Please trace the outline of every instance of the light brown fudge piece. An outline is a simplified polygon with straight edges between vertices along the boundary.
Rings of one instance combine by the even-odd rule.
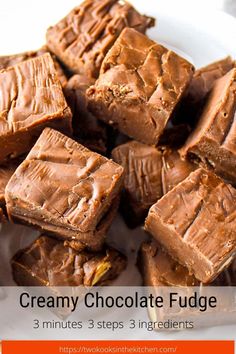
[[[89,108],[96,117],[117,128],[123,133],[137,140],[150,145],[156,145],[160,138],[173,112],[185,91],[191,79],[193,72],[193,67],[190,63],[173,52],[154,42],[144,35],[130,28],[125,28],[111,49],[106,56],[103,62],[99,77],[95,84],[87,91],[89,103]]]
[[[176,185],[187,177],[196,167],[194,164],[181,158],[177,151],[166,148],[164,149],[152,147],[135,141],[131,141],[125,144],[120,145],[112,151],[112,156],[115,161],[124,167],[125,172],[124,187],[124,192],[121,205],[126,222],[130,226],[136,226],[143,221],[147,214],[149,208],[159,199]]]
[[[138,260],[138,265],[142,275],[144,284],[146,286],[154,287],[161,286],[171,286],[175,287],[196,286],[201,283],[193,276],[195,275],[190,274],[188,269],[180,264],[167,254],[162,248],[159,243],[154,240],[150,242],[144,242],[141,246],[139,251]]]
[[[235,119],[236,107],[236,69],[232,69],[232,70],[216,82],[212,90],[200,119],[196,128],[189,137],[182,149],[180,151],[183,156],[200,161],[206,166],[213,168],[215,172],[231,182],[232,184],[236,184],[236,123]]]
[[[191,100],[192,104],[200,102],[205,99],[207,95],[211,90],[216,80],[223,76],[236,66],[235,61],[229,56],[225,58],[216,62],[210,64],[195,71],[193,78],[189,86],[188,91],[187,99]]]
[[[0,102],[0,163],[11,158],[14,158],[29,151],[44,128],[48,126],[53,127],[67,134],[71,134],[72,130],[71,121],[72,115],[64,96],[61,85],[57,76],[53,61],[49,53],[38,57],[22,62],[5,70],[0,71],[0,89],[1,93]]]
[[[163,249],[157,241],[153,240],[151,241],[142,243],[138,256],[138,265],[142,275],[144,284],[146,286],[155,287],[170,286],[174,287],[197,286],[202,285],[187,268],[183,266],[176,261]],[[219,275],[213,282],[208,285],[212,286],[236,286],[236,260],[234,260],[232,264]]]
[[[55,25],[48,29],[46,37],[48,47],[72,72],[92,77],[97,78],[103,60],[107,52],[114,43],[121,32],[126,27],[132,27],[141,32],[145,33],[146,29],[153,26],[155,22],[154,19],[140,14],[126,1],[112,0],[85,0],[79,6],[75,8],[64,18]]]
[[[114,162],[100,155],[89,150],[83,146],[62,134],[52,129],[46,128],[27,157],[17,169],[6,187],[6,195],[7,211],[10,219],[38,227],[70,241],[78,242],[80,247],[100,248],[105,238],[96,238],[97,229],[103,227],[103,222],[118,196],[123,183],[123,168]]]
[[[95,80],[84,75],[80,75],[76,74],[71,77],[68,82],[64,88],[64,92],[68,103],[72,111],[73,115],[72,124],[73,122],[73,136],[78,142],[92,150],[105,155],[107,151],[107,142],[108,138],[107,133],[107,127],[104,123],[99,120],[88,110],[87,103],[87,99],[86,90],[93,84]]]
[[[145,223],[145,229],[165,247],[169,254],[192,272],[196,278],[204,283],[212,282],[233,260],[236,255],[236,191],[232,186],[225,183],[218,177],[209,171],[200,168],[190,174],[187,178],[168,193],[164,197],[151,207]]]
[[[178,328],[178,324],[184,324],[189,328],[206,327],[234,323],[235,319],[234,292],[231,287],[236,285],[236,260],[231,264],[228,269],[224,270],[214,281],[207,286],[199,281],[191,274],[187,268],[181,265],[168,255],[155,240],[142,244],[139,252],[138,263],[143,279],[144,285],[148,287],[148,293],[152,292],[155,297],[159,296],[169,300],[174,292],[180,296],[185,296],[189,298],[197,294],[202,298],[207,298],[214,295],[217,300],[217,306],[214,308],[208,308],[204,311],[201,311],[200,306],[194,307],[180,307],[178,302],[168,306],[168,300],[163,308],[148,308],[150,319],[155,323],[160,323],[159,321],[168,323],[170,321],[176,324],[175,329],[182,329],[183,327]],[[155,327],[156,330],[164,328],[163,327]],[[222,289],[222,286],[227,286],[226,290]]]
[[[11,263],[12,265],[13,277],[16,283],[21,286],[83,286],[106,285],[119,276],[126,266],[126,258],[119,252],[107,246],[99,253],[85,252],[86,251],[79,252],[63,244],[63,242],[49,237],[46,235],[42,235],[24,250],[20,250],[13,258]]]
[[[10,55],[0,56],[0,70],[13,66],[26,60],[34,58],[42,55],[46,53],[49,53],[49,48],[48,50],[47,46],[44,46],[39,49],[35,51],[29,51],[12,55]],[[67,78],[65,73],[61,66],[57,60],[54,54],[50,53],[53,59],[54,65],[59,79],[63,87],[64,86],[65,86],[67,82]]]

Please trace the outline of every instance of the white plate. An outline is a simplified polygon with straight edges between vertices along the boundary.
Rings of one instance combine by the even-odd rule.
[[[132,0],[131,2],[142,12],[157,18],[157,26],[149,32],[151,37],[165,44],[169,47],[176,49],[180,53],[184,53],[187,58],[192,59],[193,63],[198,67],[225,56],[229,54],[236,56],[236,26],[235,19],[228,14],[213,9],[218,0],[195,1],[177,0]],[[1,55],[32,49],[37,49],[45,40],[45,32],[47,27],[55,23],[81,1],[79,0],[43,0],[39,1],[23,0],[19,1],[15,0],[1,1],[0,20],[1,39],[0,52]],[[201,3],[200,9],[197,3]]]
[[[197,67],[203,66],[213,61],[229,55],[236,57],[236,19],[222,12],[205,7],[200,9],[196,7],[197,1],[155,0],[133,0],[132,3],[142,12],[157,18],[157,26],[149,31],[151,38],[171,48],[188,59]],[[0,20],[0,30],[1,36],[0,55],[10,54],[38,48],[45,42],[45,31],[48,26],[55,23],[80,1],[73,0],[35,1],[29,0],[9,0],[1,3]],[[120,249],[125,251],[130,256],[130,265],[125,273],[120,278],[116,284],[130,285],[139,285],[141,281],[139,274],[135,266],[135,253],[130,251],[137,248],[141,240],[146,237],[141,228],[132,231],[127,228],[120,217],[118,217],[109,233],[110,238]],[[0,253],[0,258],[2,262],[0,269],[0,283],[13,284],[10,278],[10,270],[9,261],[11,257],[19,248],[28,244],[37,234],[24,227],[4,225],[0,233],[1,244]],[[235,328],[228,327],[213,329],[188,333],[184,332],[171,335],[159,334],[158,338],[211,338],[235,338]],[[152,337],[149,333],[148,338]]]

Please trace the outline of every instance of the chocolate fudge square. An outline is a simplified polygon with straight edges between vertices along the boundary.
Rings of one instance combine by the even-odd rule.
[[[121,188],[123,179],[123,168],[114,162],[98,154],[91,151],[64,135],[47,127],[43,132],[23,163],[19,166],[10,180],[6,188],[6,201],[9,218],[14,221],[31,225],[52,233],[63,239],[77,243],[79,248],[87,247],[94,249],[98,249],[104,241],[104,234],[97,238],[97,232],[105,227],[107,218],[109,219]]]
[[[107,151],[107,143],[108,137],[107,126],[102,122],[95,117],[88,109],[87,104],[88,104],[87,99],[86,90],[93,84],[95,80],[84,75],[80,75],[76,74],[71,77],[68,81],[64,88],[64,93],[68,103],[72,111],[73,115],[72,121],[73,129],[73,137],[79,142],[93,151],[100,153],[105,155]]]
[[[20,286],[84,286],[105,285],[118,276],[126,268],[126,258],[119,252],[107,246],[99,253],[87,252],[83,251],[79,252],[63,244],[63,242],[52,238],[42,234],[40,237],[24,250],[20,250],[13,258],[11,263],[12,267],[13,277],[16,283]]]
[[[155,22],[154,19],[140,14],[127,2],[115,0],[86,0],[75,8],[64,18],[55,25],[48,29],[46,37],[49,49],[74,73],[82,74],[91,77],[97,78],[103,60],[107,52],[114,43],[121,32],[125,27],[132,27],[139,31],[145,33],[146,29],[153,26]]]
[[[157,287],[167,286],[178,287],[193,286],[197,286],[201,283],[194,277],[194,275],[190,273],[188,269],[180,264],[171,257],[161,246],[157,241],[153,240],[151,241],[142,243],[138,255],[138,265],[143,278],[144,286]]]
[[[67,134],[71,134],[71,120],[72,116],[63,94],[61,85],[57,76],[53,61],[49,53],[44,55],[25,61],[5,70],[0,71],[0,113],[1,117],[0,126],[0,163],[10,158],[14,158],[30,150],[40,134],[45,127],[50,126],[62,131]]]
[[[144,285],[148,287],[148,292],[152,292],[153,296],[161,296],[165,299],[169,299],[174,287],[179,289],[175,292],[180,296],[185,296],[190,297],[196,293],[200,296],[208,297],[214,295],[217,299],[218,306],[215,308],[209,308],[204,312],[199,311],[199,307],[193,307],[181,308],[177,303],[170,306],[167,305],[163,308],[148,308],[150,318],[153,322],[158,321],[166,322],[171,320],[174,323],[185,323],[188,318],[188,323],[193,322],[194,328],[201,327],[207,327],[219,325],[235,323],[234,291],[226,288],[226,292],[217,286],[235,286],[235,273],[232,277],[233,268],[233,264],[226,270],[221,273],[214,282],[210,283],[210,287],[206,286],[198,281],[189,271],[187,268],[181,265],[168,255],[155,240],[142,244],[139,252],[138,264],[144,281]]]
[[[7,68],[15,65],[29,59],[35,58],[49,52],[49,49],[46,47],[48,46],[44,46],[39,49],[35,51],[29,51],[12,55],[0,56],[0,70],[5,69]],[[51,53],[51,54],[57,74],[60,81],[63,87],[67,82],[67,78],[65,73],[63,69],[56,58],[56,56]]]
[[[222,77],[232,69],[236,66],[235,61],[229,56],[223,59],[212,63],[206,66],[195,71],[193,78],[189,86],[188,91],[188,99],[194,104],[202,102],[206,97],[211,90],[216,80]]]
[[[135,227],[142,223],[147,215],[149,208],[159,199],[176,185],[187,177],[196,167],[194,164],[181,158],[177,151],[167,148],[157,148],[140,143],[136,141],[131,141],[115,148],[112,152],[112,156],[115,161],[124,167],[125,172],[124,185],[124,192],[122,198],[121,207],[122,213],[128,226]]]
[[[212,63],[195,71],[195,72],[191,81],[185,97],[182,100],[180,106],[176,115],[174,119],[173,118],[173,123],[186,123],[194,128],[200,116],[205,103],[209,93],[213,87],[216,80],[224,76],[228,72],[236,66],[236,62],[229,56],[223,59]]]
[[[155,204],[151,208],[145,223],[145,229],[166,248],[169,254],[192,272],[196,278],[204,283],[208,283],[214,280],[233,260],[236,255],[236,191],[232,186],[225,183],[221,179],[211,172],[201,168],[199,168],[188,176],[184,181],[180,183]]]
[[[208,99],[196,128],[189,137],[186,143],[181,150],[182,155],[202,162],[205,166],[210,167],[218,174],[229,181],[233,184],[236,184],[236,123],[234,119],[236,110],[236,69],[233,69],[215,83]]]
[[[107,123],[115,126],[123,133],[130,137],[147,144],[156,145],[168,122],[174,110],[181,98],[191,79],[193,72],[193,66],[180,56],[149,39],[149,38],[133,29],[125,28],[119,37],[104,59],[98,80],[88,91],[89,109],[99,118]]]
[[[147,286],[156,287],[169,286],[174,287],[197,286],[201,284],[188,269],[177,262],[163,249],[157,241],[154,240],[142,243],[138,256],[138,265],[143,278],[144,285]],[[236,286],[236,260],[234,260],[232,264],[226,269],[211,283],[208,285],[215,286]]]

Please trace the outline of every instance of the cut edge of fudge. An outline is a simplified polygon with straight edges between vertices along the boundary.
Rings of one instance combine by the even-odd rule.
[[[164,308],[154,309],[149,306],[148,310],[150,318],[153,322],[158,321],[169,321],[170,319],[174,322],[181,322],[187,319],[194,324],[194,328],[203,327],[213,325],[221,325],[226,323],[226,318],[228,323],[234,323],[235,315],[235,308],[231,306],[234,302],[234,291],[227,289],[230,286],[235,286],[236,282],[236,272],[235,265],[230,267],[219,275],[217,279],[212,283],[208,284],[204,284],[198,281],[194,276],[190,274],[187,268],[182,266],[170,257],[161,247],[157,242],[151,241],[141,245],[138,261],[141,273],[144,281],[144,285],[148,287],[148,292],[152,292],[155,297],[160,296],[168,299],[173,292],[179,293],[189,298],[195,295],[207,297],[214,294],[219,301],[219,306],[215,309],[209,308],[204,312],[199,311],[199,307],[181,307],[176,304],[169,305]],[[227,287],[224,292],[223,286]]]
[[[184,122],[193,128],[195,127],[200,117],[205,104],[208,97],[209,93],[217,79],[221,78],[223,76],[233,68],[236,67],[236,62],[229,56],[215,62],[209,64],[201,68],[196,70],[191,81],[186,93],[182,100],[173,120],[172,120],[174,124],[180,124]]]
[[[88,106],[86,91],[96,80],[88,77],[84,75],[74,74],[68,81],[64,88],[64,93],[73,115],[72,119],[73,131],[73,138],[77,141],[91,150],[106,156],[107,148],[108,135],[107,132],[107,126],[102,121],[97,119],[88,109],[87,104]]]
[[[138,266],[143,278],[144,284],[146,286],[156,287],[157,286],[170,286],[174,287],[197,286],[200,282],[193,276],[195,275],[190,274],[188,269],[177,262],[170,256],[166,252],[157,241],[153,240],[151,241],[147,241],[142,243],[138,254]]]
[[[145,230],[151,233],[153,237],[161,243],[172,257],[185,266],[194,274],[196,278],[204,283],[208,283],[214,280],[233,260],[236,255],[236,235],[233,227],[236,211],[229,199],[233,198],[234,193],[236,197],[236,190],[230,185],[225,184],[222,180],[213,173],[202,168],[200,168],[193,172],[182,182],[175,187],[150,208],[148,216],[145,222]],[[206,239],[211,236],[211,243]],[[203,228],[202,222],[206,223]],[[162,209],[165,208],[164,215]],[[199,221],[200,217],[204,219]]]
[[[46,235],[42,235],[25,249],[18,251],[11,261],[12,271],[13,277],[16,283],[21,286],[95,286],[106,285],[116,278],[125,269],[127,262],[125,256],[118,251],[105,245],[103,249],[98,253],[81,251],[77,251],[67,246],[61,241],[51,238]]]
[[[64,241],[65,245],[71,247],[77,251],[81,251],[87,249],[96,252],[101,250],[105,241],[108,232],[110,228],[119,206],[120,198],[118,197],[112,201],[112,205],[110,207],[96,226],[94,230],[83,232],[76,231],[62,227],[53,225],[46,222],[22,215],[8,214],[10,221],[17,224],[22,224],[26,226],[32,227],[51,236],[60,240]]]
[[[200,286],[204,284],[197,280],[189,271],[186,267],[181,265],[170,256],[161,246],[157,241],[153,239],[154,240],[143,242],[140,247],[138,257],[138,266],[143,278],[144,284],[146,286],[150,286],[154,287],[165,286],[179,287],[186,286]],[[236,258],[231,265],[221,273],[219,275],[213,282],[208,284],[210,286],[236,286]]]
[[[234,120],[234,117],[236,109],[236,68],[231,70],[224,76],[216,81],[210,94],[196,128],[190,135],[185,144],[180,150],[181,155],[202,163],[204,166],[212,168],[217,174],[235,184],[236,182],[236,173],[234,172],[236,165],[236,145],[234,141],[235,140],[236,128]]]
[[[190,83],[187,94],[193,102],[199,102],[203,100],[213,87],[215,81],[223,76],[232,69],[236,67],[236,63],[231,56],[227,56],[227,57],[209,64],[201,68],[196,70]]]
[[[125,28],[113,46],[107,54],[103,62],[99,77],[93,86],[87,90],[88,102],[88,108],[96,117],[117,128],[123,133],[130,137],[150,145],[156,145],[180,100],[187,88],[191,79],[194,69],[192,65],[186,60],[175,53],[150,39],[144,35],[131,28]],[[139,118],[135,120],[134,117]]]

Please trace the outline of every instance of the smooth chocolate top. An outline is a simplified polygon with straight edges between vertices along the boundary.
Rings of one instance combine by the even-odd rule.
[[[44,286],[77,286],[81,285],[85,286],[102,285],[118,276],[124,269],[126,265],[126,258],[116,250],[106,247],[103,251],[98,253],[80,252],[64,245],[62,241],[56,240],[43,235],[38,238],[32,245],[25,249],[18,252],[12,260],[13,275],[18,285],[34,285],[35,281]]]
[[[71,113],[64,97],[60,83],[57,76],[53,61],[49,53],[38,57],[22,62],[5,70],[0,71],[0,89],[1,93],[0,102],[0,114],[1,118],[0,127],[0,136],[11,134],[15,132],[25,130],[50,120],[58,118],[65,119],[71,118]]]
[[[112,153],[112,156],[115,161],[123,166],[125,170],[125,177],[124,186],[131,205],[131,207],[146,210],[159,199],[176,185],[183,180],[196,168],[194,164],[180,158],[178,152],[170,149],[158,149],[135,141],[131,141],[115,148]]]
[[[86,76],[77,74],[72,76],[69,80],[64,89],[65,96],[73,114],[73,133],[75,138],[82,144],[94,151],[104,154],[106,153],[107,133],[107,129],[104,123],[97,119],[92,113],[88,111],[87,104],[87,100],[86,91],[95,81],[95,80]]]
[[[119,192],[122,182],[123,168],[114,162],[100,155],[89,150],[83,146],[62,134],[52,129],[46,128],[43,132],[25,160],[18,168],[7,185],[6,192],[7,207],[9,210],[9,215],[11,210],[23,210],[27,207],[27,213],[28,217],[33,217],[39,220],[46,220],[50,223],[67,228],[71,228],[80,232],[86,232],[90,230],[94,230],[99,222],[110,206],[112,202]]]
[[[34,51],[29,51],[21,53],[16,54],[14,55],[0,56],[0,70],[13,66],[26,60],[34,58],[42,55],[49,52],[49,49],[46,47],[48,46],[44,46],[38,50]],[[55,55],[51,54],[51,56],[52,56],[58,77],[63,87],[67,82],[67,78],[62,68],[56,58]]]
[[[141,15],[128,3],[124,1],[112,0],[85,0],[79,6],[75,8],[64,18],[54,26],[49,28],[46,35],[48,48],[56,54],[65,65],[72,71],[79,74],[84,74],[90,77],[97,77],[104,57],[109,49],[113,44],[118,36],[125,27],[132,27],[142,32],[146,32],[146,29],[154,25],[154,19]]]
[[[183,94],[193,74],[193,66],[184,59],[173,52],[154,42],[144,35],[130,28],[126,28],[122,32],[118,39],[106,56],[103,62],[99,77],[95,84],[88,90],[89,104],[89,109],[99,118],[109,123],[114,125],[122,132],[135,139],[151,145],[156,144],[166,125],[173,111]]]
[[[226,184],[212,172],[200,168],[190,174],[184,181],[179,184],[154,205],[150,209],[148,218],[146,220],[146,227],[148,231],[151,216],[152,218],[158,217],[162,224],[165,225],[166,232],[169,230],[174,231],[176,236],[182,239],[193,251],[198,253],[202,257],[215,269],[223,264],[225,260],[229,259],[236,254],[236,190],[230,185]],[[172,247],[175,248],[175,241],[173,238]]]

